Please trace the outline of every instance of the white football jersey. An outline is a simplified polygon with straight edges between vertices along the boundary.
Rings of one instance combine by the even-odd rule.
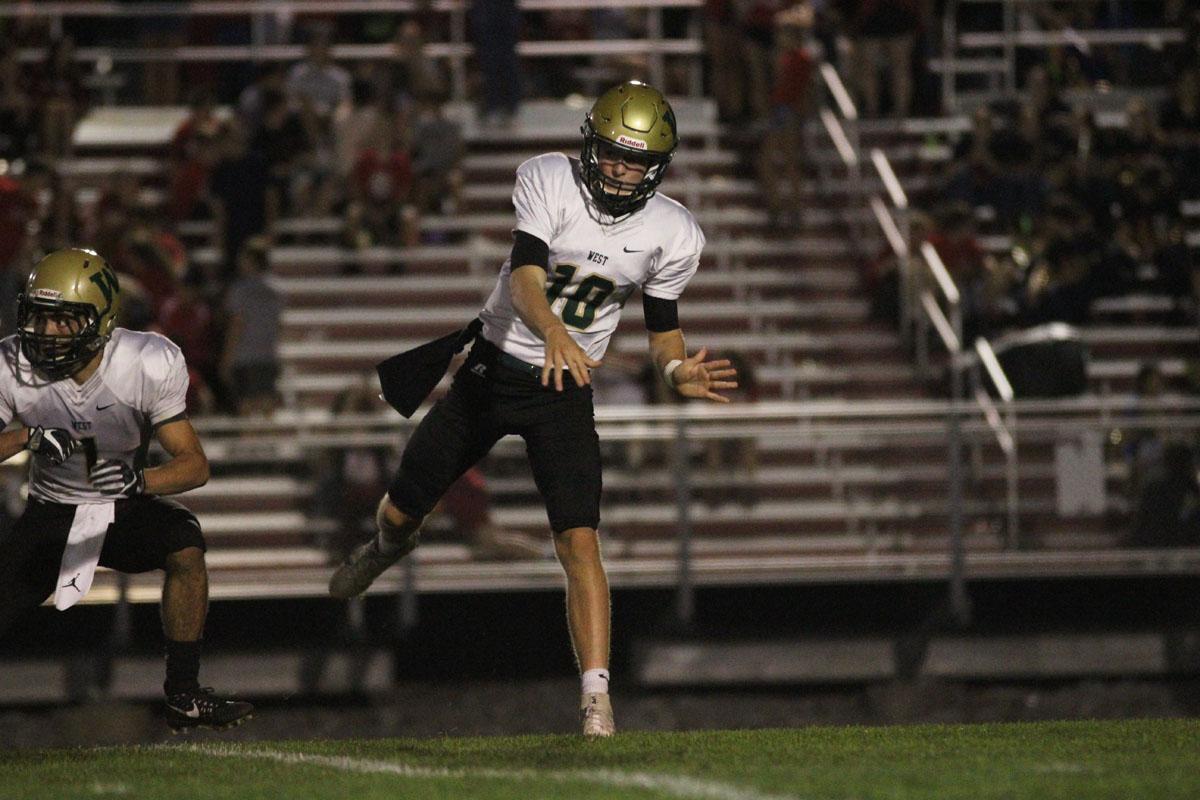
[[[683,205],[657,192],[640,210],[617,221],[597,208],[581,178],[579,162],[560,153],[549,153],[530,159],[519,166],[512,198],[517,218],[516,230],[535,236],[548,244],[547,296],[556,315],[562,319],[574,340],[594,359],[601,359],[619,322],[621,310],[636,288],[657,299],[677,300],[697,268],[706,238],[692,215]],[[505,261],[495,288],[480,314],[484,337],[514,357],[539,366],[544,364],[544,343],[523,322],[512,305],[509,284],[511,259]]]
[[[82,386],[69,377],[51,382],[36,374],[22,352],[16,334],[0,340],[0,428],[16,420],[27,427],[64,428],[81,443],[68,460],[57,466],[36,454],[31,460],[30,494],[44,500],[73,505],[112,501],[91,486],[87,476],[91,454],[98,460],[117,459],[141,467],[155,426],[185,413],[188,376],[185,360],[178,346],[160,334],[116,328],[105,347],[99,368]]]

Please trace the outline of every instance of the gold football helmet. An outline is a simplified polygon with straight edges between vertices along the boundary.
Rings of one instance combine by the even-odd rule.
[[[115,326],[120,296],[119,279],[103,257],[93,251],[84,249],[62,249],[45,256],[32,270],[18,299],[18,333],[22,352],[34,368],[53,380],[70,376],[86,365],[108,340]],[[47,329],[47,322],[51,318],[55,323],[53,332]]]
[[[582,176],[591,195],[599,207],[615,217],[631,213],[641,208],[655,192],[662,180],[678,144],[676,119],[671,106],[659,91],[639,81],[628,81],[608,90],[597,99],[586,117],[581,130],[584,140],[581,156]],[[644,176],[636,183],[623,182],[604,175],[599,164],[602,157],[618,157],[647,168]]]

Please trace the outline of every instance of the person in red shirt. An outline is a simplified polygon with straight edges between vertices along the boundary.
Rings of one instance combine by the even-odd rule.
[[[15,265],[18,256],[24,253],[28,239],[30,223],[37,219],[39,205],[35,196],[20,181],[5,175],[0,175],[0,268],[9,268]]]
[[[773,81],[769,96],[770,104],[769,122],[763,145],[759,150],[759,172],[768,200],[768,210],[773,228],[800,226],[802,212],[803,162],[805,154],[804,123],[810,114],[815,59],[805,40],[812,26],[814,13],[809,5],[799,5],[776,15],[776,46]]]
[[[33,261],[34,237],[29,234],[39,218],[39,205],[34,188],[28,184],[48,179],[36,176],[33,181],[19,181],[9,176],[0,175],[0,336],[5,336],[16,331],[17,299]]]
[[[353,179],[354,199],[362,203],[365,223],[377,241],[395,243],[397,231],[401,231],[401,242],[409,238],[402,233],[406,216],[402,211],[411,204],[414,183],[412,161],[407,142],[407,125],[402,112],[377,121],[375,134],[368,138],[356,157],[352,175]]]
[[[466,540],[470,547],[474,558],[483,560],[524,559],[537,559],[549,555],[549,551],[543,547],[537,538],[525,532],[506,529],[495,522],[491,514],[491,498],[486,479],[478,467],[472,467],[447,491],[437,509],[451,519],[456,534]]]

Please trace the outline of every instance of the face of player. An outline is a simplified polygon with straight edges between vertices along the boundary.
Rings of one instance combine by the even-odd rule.
[[[72,357],[75,337],[86,329],[87,321],[82,314],[62,311],[39,309],[29,317],[25,329],[39,337],[27,345],[31,348],[30,359],[36,363],[52,364]],[[91,358],[72,369],[63,365],[68,370],[61,375],[69,375],[80,382],[89,377],[99,363],[101,353],[98,349]]]
[[[630,195],[645,176],[651,164],[649,158],[626,150],[609,145],[601,140],[597,145],[597,159],[600,171],[604,181],[604,189],[606,193],[621,196]]]
[[[84,324],[83,320],[77,315],[65,312],[41,311],[34,315],[32,321],[33,332],[37,334],[59,337],[70,337],[76,335],[82,331]]]

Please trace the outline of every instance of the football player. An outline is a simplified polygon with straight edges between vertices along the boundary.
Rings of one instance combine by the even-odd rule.
[[[517,219],[511,255],[480,315],[482,327],[447,396],[432,407],[407,444],[399,471],[377,510],[378,536],[356,548],[330,579],[330,593],[347,598],[365,591],[377,576],[416,546],[422,522],[451,484],[506,434],[523,436],[535,481],[545,502],[557,556],[567,575],[567,624],[582,676],[583,733],[590,738],[612,735],[614,724],[609,694],[610,599],[597,533],[601,487],[600,449],[594,422],[590,371],[598,368],[627,298],[640,288],[652,357],[665,382],[684,397],[726,402],[720,390],[736,388],[736,373],[727,360],[708,360],[705,348],[688,357],[675,303],[697,268],[705,238],[689,210],[656,191],[679,143],[675,116],[667,100],[652,87],[633,80],[604,92],[585,117],[580,159],[553,152],[530,159],[518,167],[513,197]]]
[[[65,609],[86,595],[97,564],[132,574],[159,569],[165,572],[161,608],[166,644],[165,706],[168,723],[175,729],[198,727],[223,728],[241,723],[253,712],[250,703],[220,698],[198,683],[200,649],[207,608],[206,546],[196,517],[180,504],[160,497],[204,485],[210,476],[207,458],[184,409],[189,377],[181,350],[164,336],[115,327],[121,294],[116,274],[101,256],[89,250],[65,249],[46,255],[31,272],[18,299],[18,333],[0,341],[0,427],[21,423],[0,433],[0,461],[30,450],[29,499],[24,513],[0,541],[0,634],[21,614],[33,609],[53,594],[56,607]],[[160,466],[147,469],[145,456],[153,434],[171,458]]]

